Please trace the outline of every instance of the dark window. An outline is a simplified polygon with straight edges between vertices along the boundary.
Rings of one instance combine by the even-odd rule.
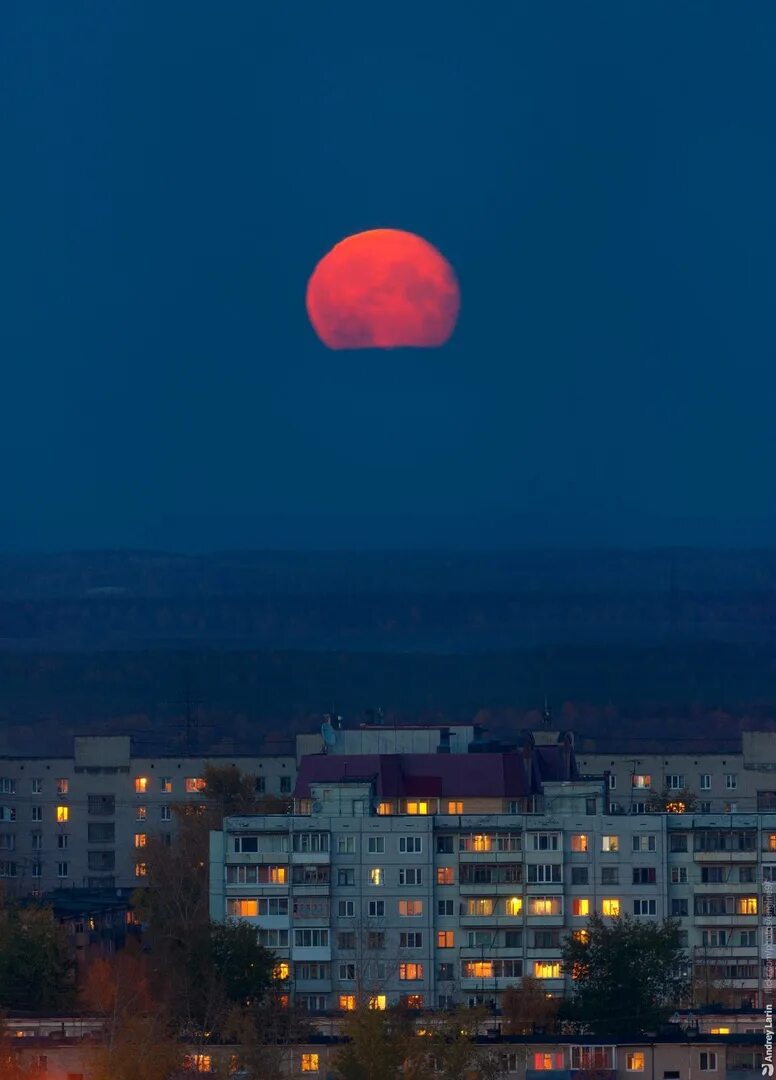
[[[571,883],[574,885],[588,885],[588,867],[576,867],[576,866],[572,868],[572,876]]]
[[[633,867],[633,884],[656,884],[656,868]]]
[[[114,823],[88,823],[88,841],[91,844],[106,843],[115,843],[115,827]]]
[[[438,854],[453,854],[454,850],[454,840],[453,836],[437,836],[436,841],[436,850]]]
[[[688,917],[688,899],[673,899],[671,902],[671,917]]]

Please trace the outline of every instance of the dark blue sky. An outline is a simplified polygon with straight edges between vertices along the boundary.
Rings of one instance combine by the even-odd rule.
[[[776,318],[776,5],[760,2],[473,3],[469,0],[171,2],[6,0],[0,7],[0,249],[1,444],[4,472],[0,548],[124,545],[178,547],[448,543],[769,541],[776,514]],[[440,350],[328,352],[310,330],[304,310],[305,282],[319,257],[345,234],[380,225],[415,230],[437,245],[455,266],[462,288],[462,314],[452,343]]]

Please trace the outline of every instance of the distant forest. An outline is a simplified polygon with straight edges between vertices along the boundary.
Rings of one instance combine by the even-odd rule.
[[[0,558],[0,753],[67,751],[73,732],[132,731],[139,747],[174,749],[193,744],[217,753],[280,746],[295,731],[313,728],[332,709],[356,724],[370,707],[384,707],[388,722],[437,722],[479,719],[507,737],[533,721],[546,696],[561,721],[589,738],[733,738],[740,726],[772,726],[776,708],[776,551],[558,551],[482,553],[436,552],[301,553],[261,552],[192,557],[142,552],[106,552]]]

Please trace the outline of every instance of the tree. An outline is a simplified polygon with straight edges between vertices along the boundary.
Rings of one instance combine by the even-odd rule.
[[[400,1006],[393,1006],[385,1010],[370,1008],[366,1005],[359,1005],[356,1009],[346,1014],[341,1030],[348,1040],[336,1056],[334,1063],[341,1080],[396,1080],[411,1054],[414,1038],[416,1040],[414,1019],[408,1010]]]
[[[687,813],[695,811],[698,805],[698,796],[688,788],[677,790],[664,787],[661,792],[651,788],[647,801],[647,808],[648,812]]]
[[[574,981],[574,996],[560,1008],[562,1017],[584,1025],[595,1033],[608,1034],[636,1033],[646,1030],[656,1030],[686,993],[686,958],[681,948],[678,921],[668,919],[661,923],[651,920],[637,921],[627,916],[604,920],[600,915],[593,915],[589,921],[585,940],[570,936],[563,943],[563,960]]]
[[[5,903],[0,897],[0,1006],[32,1010],[69,1008],[74,994],[74,976],[75,966],[65,931],[57,922],[50,907],[34,904]]]
[[[503,1034],[512,1035],[531,1034],[538,1030],[552,1030],[558,1014],[559,1002],[558,998],[549,998],[536,979],[531,976],[523,976],[520,986],[509,986],[502,997]]]
[[[468,1080],[471,1076],[480,1080],[495,1080],[503,1074],[502,1055],[492,1048],[477,1043],[476,1038],[480,1028],[489,1012],[483,1008],[472,1009],[460,1007],[451,1013],[436,1015],[425,1024],[424,1033],[416,1035],[411,1045],[402,1075],[402,1080],[427,1080],[431,1075],[437,1080]]]
[[[161,837],[150,836],[144,850],[147,887],[136,891],[135,906],[148,927],[147,936],[159,984],[166,988],[166,1008],[191,1032],[216,1029],[224,1023],[231,1007],[259,1002],[272,984],[273,955],[258,944],[255,933],[244,923],[215,924],[209,920],[209,831],[220,828],[225,814],[256,812],[255,780],[231,766],[217,767],[207,765],[204,772],[204,802],[177,805],[172,808],[177,827],[175,845],[166,844]]]
[[[123,950],[110,958],[101,957],[93,960],[86,971],[81,989],[81,1000],[88,1009],[105,1016],[105,1037],[94,1053],[90,1071],[95,1080],[166,1080],[181,1064],[182,1054],[168,1017],[158,1008],[151,992],[151,981],[147,958],[133,942]]]

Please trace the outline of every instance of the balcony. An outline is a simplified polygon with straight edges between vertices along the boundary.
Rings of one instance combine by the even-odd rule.
[[[695,850],[693,853],[694,860],[701,863],[706,863],[710,862],[717,863],[721,862],[738,864],[739,863],[751,863],[756,860],[757,856],[756,849],[750,850],[723,850],[701,851]]]
[[[293,988],[295,993],[330,993],[332,990],[332,979],[325,980],[305,979],[295,979],[293,983]]]
[[[332,951],[331,946],[313,946],[307,947],[294,945],[292,951],[293,960],[296,962],[304,961],[323,962],[331,962],[332,957],[331,955]]]
[[[733,944],[721,946],[712,946],[696,945],[692,947],[692,955],[696,963],[701,962],[705,956],[715,961],[728,957],[732,959],[739,958],[751,959],[755,961],[758,957],[758,946],[742,946]]]
[[[519,895],[523,888],[523,882],[517,882],[505,883],[501,882],[459,882],[459,891],[461,895],[488,896],[506,896]]]
[[[331,855],[330,851],[309,852],[299,852],[293,851],[290,856],[290,860],[293,865],[313,865],[330,864],[331,860]]]

